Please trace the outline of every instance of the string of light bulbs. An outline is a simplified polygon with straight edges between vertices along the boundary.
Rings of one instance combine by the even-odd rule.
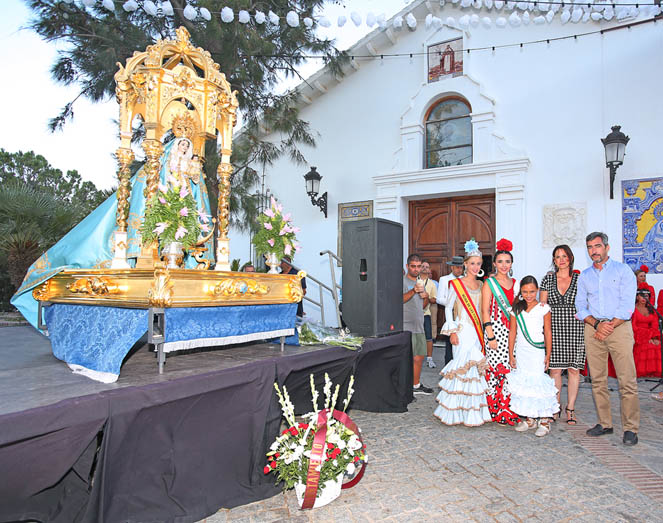
[[[662,14],[659,0],[641,2],[632,0],[610,0],[590,2],[579,0],[538,0],[534,1],[498,0],[450,0],[452,5],[458,4],[460,8],[472,8],[477,12],[482,9],[499,11],[503,9],[514,12],[507,18],[499,16],[495,21],[496,27],[506,27],[507,23],[515,27],[521,24],[527,25],[531,21],[535,24],[551,23],[557,11],[562,11],[561,18],[562,23],[572,22],[605,21],[635,18],[641,15],[652,17]],[[339,15],[336,22],[339,27],[343,27],[350,20],[358,28],[364,21],[369,28],[376,26],[383,29],[391,26],[396,29],[401,29],[404,25],[413,31],[422,20],[428,28],[451,24],[452,17],[447,17],[444,21],[430,12],[423,20],[415,17],[411,12],[404,16],[397,15],[387,22],[385,14],[376,15],[371,12],[363,16],[355,10],[348,15]],[[267,14],[257,10],[253,14],[243,8],[236,13],[232,8],[226,6],[217,11],[188,4],[182,10],[182,15],[190,21],[210,21],[213,15],[218,15],[224,23],[231,23],[235,21],[242,24],[253,22],[259,25],[265,24],[280,25],[282,17],[270,10]],[[174,16],[175,10],[170,1],[136,0],[58,0],[62,3],[71,4],[77,2],[86,8],[100,5],[112,12],[118,6],[130,13],[141,9],[150,16],[159,17]],[[464,28],[481,24],[489,28],[493,23],[489,17],[480,18],[475,14],[461,16],[457,24]],[[327,29],[333,25],[327,16],[323,15],[315,17],[302,17],[301,22],[308,28],[312,28],[314,24]],[[294,10],[289,10],[285,16],[286,25],[297,28],[300,24],[300,15]],[[538,12],[546,15],[531,16],[530,12]],[[445,0],[440,0],[440,7],[446,5]],[[523,11],[519,17],[517,11]]]

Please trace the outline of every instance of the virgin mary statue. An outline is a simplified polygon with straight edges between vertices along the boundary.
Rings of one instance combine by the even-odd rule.
[[[108,268],[113,257],[113,235],[116,230],[117,193],[114,193],[31,265],[20,287],[10,301],[33,326],[37,327],[37,317],[38,305],[32,294],[33,289],[56,274],[67,269]],[[193,144],[188,138],[180,137],[169,142],[164,148],[160,161],[160,183],[166,185],[170,176],[182,184],[186,183],[196,201],[197,208],[207,215],[211,215],[209,199],[200,162],[197,158],[193,158]],[[144,194],[146,175],[142,167],[131,179],[131,192],[127,225],[127,255],[130,266],[134,267],[141,248],[140,228],[142,224],[146,203]],[[204,246],[208,248],[204,255],[206,259],[213,261],[212,238]],[[188,255],[185,259],[185,268],[195,268],[198,262]]]

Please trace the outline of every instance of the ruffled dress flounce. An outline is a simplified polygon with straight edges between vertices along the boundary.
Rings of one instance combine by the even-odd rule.
[[[538,418],[548,418],[559,412],[560,408],[557,398],[557,389],[552,378],[545,373],[545,350],[532,347],[525,338],[518,327],[518,333],[514,350],[516,361],[516,367],[506,376],[511,394],[511,409],[521,417]],[[543,342],[543,318],[550,309],[546,303],[536,306],[531,312],[522,312],[528,330],[534,342]]]
[[[456,292],[450,292],[450,300],[446,307],[446,321],[441,332],[446,335],[456,333],[459,338],[459,345],[453,345],[453,359],[439,372],[442,377],[439,383],[440,391],[437,396],[438,405],[433,414],[445,425],[455,425],[478,426],[491,420],[486,397],[488,390],[485,374],[488,365],[481,349],[481,344],[469,317],[460,303],[456,304]],[[480,287],[477,291],[468,290],[468,294],[480,311]],[[456,308],[457,320],[452,319]]]

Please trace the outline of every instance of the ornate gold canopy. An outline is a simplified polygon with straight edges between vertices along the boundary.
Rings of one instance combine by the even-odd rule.
[[[110,269],[64,270],[34,289],[33,296],[40,301],[128,307],[193,307],[293,303],[300,301],[303,295],[301,280],[306,274],[290,275],[256,274],[249,277],[245,274],[219,271],[229,271],[229,247],[228,230],[232,137],[238,105],[236,95],[208,52],[191,46],[189,32],[181,26],[176,32],[177,40],[160,40],[143,52],[136,52],[115,75],[117,100],[120,106],[120,125],[121,147],[117,150],[119,187],[117,197],[117,229],[114,240],[114,256]],[[219,189],[216,271],[180,269],[169,270],[156,258],[156,246],[144,248],[135,268],[130,268],[127,259],[127,225],[130,189],[130,165],[133,160],[131,142],[133,125],[138,117],[142,119],[146,134],[144,140],[146,184],[145,195],[150,201],[158,187],[163,138],[169,130],[176,136],[189,138],[193,142],[194,154],[204,158],[206,139],[218,139],[222,161],[218,167]],[[201,252],[193,255],[203,270],[210,266],[197,257]]]
[[[117,220],[119,234],[116,234],[114,268],[126,268],[126,235],[129,206],[130,176],[129,167],[134,158],[131,148],[132,133],[137,117],[141,119],[146,132],[144,140],[146,183],[145,196],[150,200],[157,190],[160,166],[159,161],[163,148],[162,140],[168,131],[191,139],[195,154],[204,159],[206,139],[218,140],[221,156],[218,172],[219,177],[218,230],[216,261],[216,270],[229,270],[229,246],[228,233],[232,138],[238,104],[236,96],[218,65],[213,61],[209,52],[191,44],[189,32],[183,26],[176,30],[176,40],[159,40],[142,52],[136,52],[115,74],[117,100],[119,104],[119,120],[121,144],[116,153],[119,165],[118,176],[119,182]],[[137,267],[151,267],[155,258],[153,245],[138,260]]]

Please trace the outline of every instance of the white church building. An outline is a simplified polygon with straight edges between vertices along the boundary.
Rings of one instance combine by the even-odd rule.
[[[609,234],[612,257],[621,261],[625,252],[634,253],[630,264],[640,266],[645,233],[658,225],[663,229],[663,164],[660,154],[663,135],[663,18],[655,23],[647,16],[632,17],[626,12],[608,21],[590,17],[597,9],[575,5],[565,17],[563,8],[545,19],[547,12],[525,11],[514,1],[500,10],[468,7],[417,0],[347,50],[351,60],[340,79],[324,68],[297,87],[301,97],[300,116],[317,136],[317,147],[302,149],[310,165],[303,167],[283,158],[266,168],[266,184],[302,230],[297,236],[303,246],[293,263],[329,285],[331,278],[328,260],[320,251],[340,249],[340,228],[343,221],[369,215],[403,223],[404,253],[417,252],[430,261],[436,277],[448,273],[446,260],[463,253],[462,244],[473,235],[485,254],[493,254],[495,241],[503,237],[513,241],[515,278],[530,274],[540,279],[551,267],[552,247],[563,242],[572,246],[578,270],[590,265],[583,243],[586,234],[597,229]],[[610,179],[602,141],[616,124],[629,138],[623,163],[616,172],[614,199],[610,199]],[[328,217],[307,196],[303,177],[312,165],[321,174],[320,193],[328,193]],[[231,237],[231,258],[250,259],[250,238],[236,232]],[[663,258],[659,266],[652,261],[647,281],[658,290],[663,286]],[[398,20],[411,15],[419,22],[414,30]],[[630,211],[632,231],[623,225]],[[623,239],[630,234],[632,246],[627,249]]]

